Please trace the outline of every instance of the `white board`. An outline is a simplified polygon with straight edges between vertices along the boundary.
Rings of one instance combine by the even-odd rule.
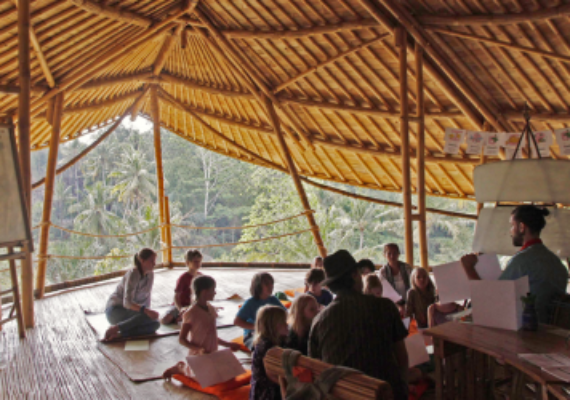
[[[521,248],[513,246],[510,234],[510,227],[509,218],[514,207],[510,206],[502,206],[493,208],[483,208],[479,215],[472,247],[474,252],[491,253],[503,255],[514,255]],[[566,228],[570,225],[570,210],[549,208],[550,214],[546,219],[546,226],[541,233],[541,238],[545,245],[553,252],[562,258],[570,257],[570,230]]]
[[[504,161],[485,164],[475,167],[473,175],[476,199],[478,203],[504,201],[537,202],[570,203],[570,191],[567,184],[570,180],[570,161],[566,160],[542,159],[524,159],[522,160]]]
[[[28,223],[20,188],[18,159],[14,157],[15,151],[15,145],[9,129],[6,125],[0,125],[0,232],[0,244],[23,241],[30,239]]]
[[[196,379],[200,384],[204,388],[223,382],[225,382],[245,372],[244,368],[230,349],[226,349],[203,355],[193,356],[188,356],[187,361],[192,371],[196,375]]]
[[[415,366],[429,361],[429,355],[425,343],[424,338],[422,333],[418,333],[413,335],[408,336],[404,341],[408,355],[409,366],[410,368]]]

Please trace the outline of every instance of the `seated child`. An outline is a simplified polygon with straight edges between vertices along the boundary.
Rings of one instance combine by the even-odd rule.
[[[255,327],[256,315],[259,309],[266,305],[273,305],[278,306],[286,310],[282,303],[273,295],[274,281],[272,275],[266,272],[262,272],[254,275],[251,283],[250,290],[251,298],[247,299],[239,310],[234,321],[235,325],[244,329],[244,345],[250,349],[253,349],[254,331]]]
[[[307,287],[307,293],[315,298],[319,304],[326,307],[332,302],[333,298],[332,294],[328,290],[321,288],[321,284],[325,279],[325,275],[324,270],[320,269],[312,269],[307,272],[305,279],[305,283]]]
[[[285,346],[288,348],[294,349],[301,352],[304,356],[308,356],[308,338],[313,319],[319,313],[319,305],[314,297],[306,294],[303,294],[295,299],[291,307],[288,320],[290,327],[287,341]]]
[[[357,268],[358,268],[362,276],[363,277],[368,276],[366,275],[373,274],[376,270],[376,268],[373,262],[369,259],[361,259],[357,264]]]
[[[183,315],[183,324],[179,336],[179,340],[180,344],[189,349],[188,355],[199,355],[211,353],[218,350],[218,345],[229,347],[232,351],[236,351],[240,349],[240,344],[225,341],[217,337],[216,322],[217,314],[214,307],[207,302],[214,300],[215,295],[216,283],[212,277],[208,276],[198,276],[193,281],[193,290],[195,298],[195,302]],[[168,380],[175,374],[185,375],[191,378],[192,374],[189,367],[183,362],[179,362],[176,366],[170,368],[164,372],[163,377]]]
[[[255,326],[255,335],[254,348],[252,358],[252,370],[251,387],[249,400],[281,400],[282,398],[279,384],[272,382],[267,375],[263,361],[264,357],[271,348],[275,346],[281,346],[288,334],[288,328],[286,320],[287,316],[286,310],[280,307],[272,306],[267,305],[259,309]]]
[[[189,250],[185,256],[185,263],[188,269],[188,270],[179,277],[175,288],[174,305],[171,306],[161,320],[161,324],[168,324],[177,322],[181,319],[184,309],[190,306],[191,302],[191,292],[192,282],[195,277],[201,274],[197,271],[200,269],[202,261],[202,254],[197,250]]]
[[[369,274],[364,277],[364,284],[363,293],[367,295],[372,295],[378,298],[381,298],[383,294],[383,288],[382,283],[380,279],[377,275],[373,274]]]
[[[464,310],[464,308],[456,303],[442,303],[438,302],[433,304],[429,306],[428,311],[428,324],[430,328],[449,322],[447,316]]]
[[[324,268],[323,259],[322,257],[318,256],[314,258],[312,263],[311,264],[311,268],[322,269]]]
[[[411,287],[407,294],[406,309],[406,316],[416,319],[418,329],[419,328],[428,328],[428,307],[435,302],[435,287],[429,276],[428,272],[423,268],[417,268],[413,270],[410,279],[411,283]]]

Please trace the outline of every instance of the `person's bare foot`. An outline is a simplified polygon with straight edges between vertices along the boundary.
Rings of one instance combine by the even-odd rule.
[[[163,379],[167,380],[171,380],[172,376],[175,375],[185,375],[184,371],[185,363],[183,362],[178,362],[176,365],[164,371],[163,375]]]
[[[112,326],[110,326],[105,333],[105,335],[102,341],[105,342],[111,341],[118,338],[120,335],[119,327],[116,325]]]

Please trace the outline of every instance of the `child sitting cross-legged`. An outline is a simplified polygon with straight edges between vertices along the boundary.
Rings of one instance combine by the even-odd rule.
[[[288,320],[290,327],[286,345],[286,347],[299,351],[306,357],[308,354],[308,339],[313,319],[319,312],[319,305],[313,296],[307,294],[303,294],[295,299],[291,307]]]
[[[207,302],[214,300],[216,292],[216,282],[211,276],[198,276],[193,281],[192,285],[195,298],[195,303],[183,314],[183,324],[179,336],[179,340],[180,344],[189,349],[189,355],[199,355],[211,353],[218,350],[218,345],[229,347],[232,351],[236,351],[240,349],[240,344],[225,341],[217,337],[216,322],[217,314],[214,307]],[[189,367],[183,362],[179,362],[177,365],[166,370],[163,375],[164,379],[169,379],[175,374],[185,375],[189,377],[192,375]]]
[[[281,400],[282,398],[279,384],[272,382],[267,375],[263,361],[264,357],[271,348],[275,346],[281,346],[288,335],[287,312],[284,308],[268,305],[259,309],[255,326],[255,334],[254,347],[252,359],[252,372],[251,387],[249,400]]]
[[[305,283],[307,287],[307,293],[315,298],[319,304],[325,307],[331,303],[333,299],[331,292],[327,290],[322,288],[322,283],[325,279],[325,275],[324,270],[320,269],[312,269],[307,272],[305,279]]]
[[[272,275],[266,272],[262,272],[254,275],[252,279],[250,290],[251,298],[247,299],[239,310],[233,324],[244,329],[244,345],[252,351],[253,346],[255,323],[258,310],[265,305],[273,305],[278,306],[286,310],[285,306],[273,295],[274,281]]]
[[[381,298],[383,294],[383,288],[382,283],[378,276],[374,274],[369,274],[364,277],[364,284],[363,293],[367,295],[372,295],[378,298]]]

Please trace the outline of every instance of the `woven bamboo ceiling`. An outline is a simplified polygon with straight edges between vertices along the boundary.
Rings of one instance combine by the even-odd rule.
[[[296,164],[302,176],[388,191],[401,191],[399,115],[400,93],[398,53],[394,33],[400,25],[408,31],[408,55],[409,108],[412,116],[416,108],[414,48],[416,42],[424,48],[426,116],[426,191],[432,195],[473,198],[472,170],[482,160],[477,156],[442,154],[445,127],[519,132],[523,126],[522,112],[525,102],[531,107],[535,129],[557,129],[567,125],[570,108],[570,5],[534,1],[444,0],[203,0],[195,1],[37,0],[32,2],[32,151],[48,146],[51,133],[46,105],[56,94],[65,91],[61,137],[64,142],[111,124],[128,115],[151,118],[151,93],[158,84],[161,125],[192,143],[241,160],[283,170],[287,167],[265,105],[273,103]],[[17,7],[13,0],[0,0],[0,117],[17,119],[18,95]],[[410,123],[412,154],[415,158],[417,126]],[[557,146],[552,147],[554,157],[559,158]]]

